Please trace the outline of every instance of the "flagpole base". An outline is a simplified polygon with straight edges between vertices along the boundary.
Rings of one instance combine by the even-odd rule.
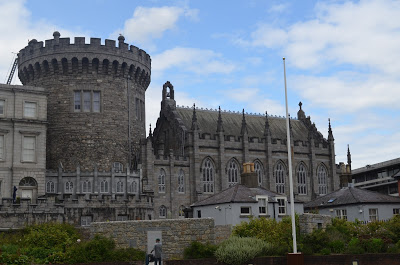
[[[304,265],[304,257],[303,253],[288,253],[287,256],[287,265]]]

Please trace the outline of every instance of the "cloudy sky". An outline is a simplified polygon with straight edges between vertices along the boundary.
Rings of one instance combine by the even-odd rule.
[[[303,109],[316,125],[319,131],[326,137],[330,117],[335,140],[336,162],[346,161],[347,143],[350,147],[354,168],[399,157],[400,143],[400,117],[398,113],[400,106],[400,2],[389,0],[341,1],[303,1],[253,0],[244,1],[222,0],[176,0],[95,0],[89,1],[73,0],[63,1],[37,0],[33,1],[13,0],[0,0],[0,79],[4,83],[15,53],[27,45],[29,39],[43,40],[52,38],[53,31],[58,30],[63,38],[81,36],[116,40],[120,33],[124,35],[127,42],[146,50],[152,57],[152,81],[146,93],[147,124],[155,124],[159,112],[162,86],[168,79],[175,87],[175,98],[178,105],[191,106],[194,102],[198,107],[241,111],[243,107],[246,112],[285,115],[285,105],[282,57],[286,57],[289,111],[294,117],[298,110],[298,102],[303,101]],[[13,84],[20,83],[15,77]]]

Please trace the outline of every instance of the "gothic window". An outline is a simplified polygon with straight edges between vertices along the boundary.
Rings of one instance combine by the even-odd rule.
[[[275,167],[275,171],[276,187],[276,192],[284,194],[285,192],[285,179],[286,173],[285,168],[282,162],[278,162]]]
[[[109,188],[108,181],[106,180],[104,180],[100,182],[100,192],[103,193],[107,193],[109,192]]]
[[[69,181],[68,180],[65,184],[65,193],[73,193],[73,182]]]
[[[178,191],[179,193],[183,193],[185,192],[184,185],[184,173],[182,169],[179,171],[178,180]]]
[[[159,217],[162,218],[166,218],[166,214],[167,210],[165,206],[163,204],[159,209]]]
[[[319,195],[323,195],[327,194],[327,189],[328,191],[327,184],[327,171],[325,166],[324,165],[320,165],[317,170],[318,186],[318,191]]]
[[[211,161],[211,159],[207,158],[204,163],[203,165],[202,172],[202,176],[203,192],[206,193],[214,193],[214,170],[213,165]]]
[[[122,181],[118,181],[116,187],[116,192],[119,193],[123,193],[124,191],[124,183]]]
[[[130,192],[132,193],[136,193],[137,191],[137,182],[136,181],[132,181],[130,185]]]
[[[257,172],[258,180],[258,185],[261,186],[262,186],[263,173],[263,169],[262,165],[259,161],[255,161],[254,165],[255,169],[256,174]]]
[[[91,193],[91,182],[89,180],[85,180],[82,184],[82,193]]]
[[[55,185],[53,181],[48,181],[46,184],[46,193],[55,193]]]
[[[158,177],[158,189],[159,193],[165,193],[165,187],[166,189],[165,180],[165,170],[163,169],[161,169]]]
[[[184,212],[185,206],[181,205],[179,208],[179,218],[184,218],[185,216]]]
[[[298,165],[297,176],[297,182],[298,194],[302,195],[306,195],[307,193],[307,173],[305,165],[302,163],[300,163],[299,167]]]
[[[227,170],[228,176],[228,186],[230,187],[235,185],[238,183],[239,167],[236,161],[232,159],[229,163],[228,166]]]

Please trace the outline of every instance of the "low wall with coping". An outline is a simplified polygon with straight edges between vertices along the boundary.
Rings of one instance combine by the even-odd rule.
[[[114,239],[117,246],[121,248],[132,247],[148,252],[148,246],[153,246],[155,242],[151,236],[155,234],[160,236],[163,250],[164,259],[171,259],[182,258],[184,249],[190,245],[192,241],[197,241],[203,243],[210,243],[215,244],[215,232],[214,219],[210,218],[203,218],[199,219],[178,219],[156,220],[129,221],[107,222],[93,222],[90,227],[91,236],[98,234]]]

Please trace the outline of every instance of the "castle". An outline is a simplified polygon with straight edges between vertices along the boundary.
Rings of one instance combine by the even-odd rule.
[[[93,221],[177,218],[191,217],[190,205],[240,182],[240,173],[245,162],[254,162],[260,186],[286,195],[289,191],[287,156],[287,144],[293,145],[293,166],[294,186],[297,200],[307,201],[339,188],[341,166],[335,163],[334,139],[330,123],[328,127],[328,139],[324,138],[304,112],[301,105],[296,117],[290,120],[291,143],[287,143],[285,119],[277,116],[228,111],[177,106],[174,96],[174,86],[167,81],[162,88],[161,112],[153,132],[150,128],[147,139],[145,129],[145,92],[150,83],[151,69],[151,58],[146,52],[134,46],[126,44],[123,36],[119,36],[117,46],[114,40],[106,40],[103,46],[99,38],[91,38],[89,44],[84,43],[86,38],[76,37],[72,45],[69,38],[60,38],[60,33],[55,31],[52,39],[41,42],[32,39],[28,45],[18,53],[18,74],[23,86],[0,85],[0,187],[2,202],[0,212],[12,227],[12,222],[39,222],[56,220],[85,225]],[[8,218],[14,214],[18,221]]]

